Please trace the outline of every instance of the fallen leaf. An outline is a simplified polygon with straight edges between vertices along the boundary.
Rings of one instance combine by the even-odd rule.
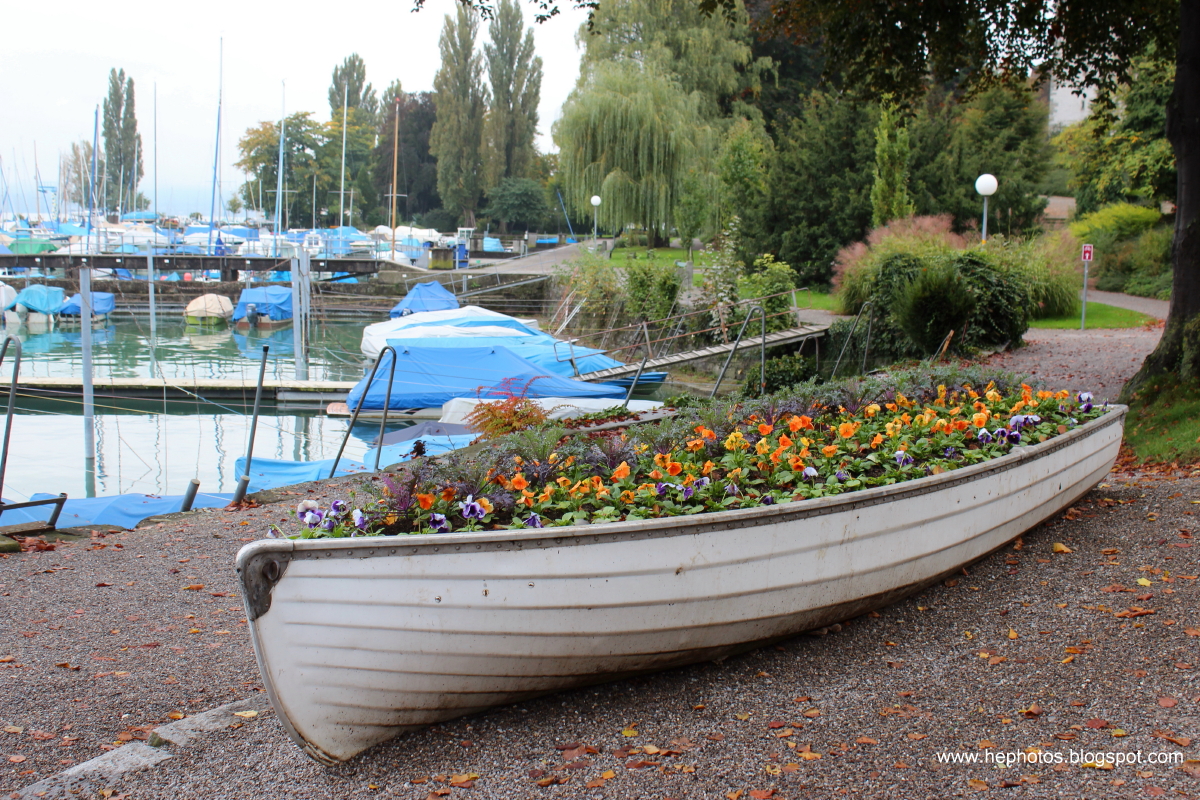
[[[1055,542],[1052,546],[1052,552],[1058,554],[1069,554],[1075,552],[1070,548],[1060,542]]]
[[[927,734],[911,733],[906,734],[908,739],[916,741],[922,739],[927,738]]]
[[[15,661],[15,657],[11,656],[0,657],[0,663],[9,663]]]
[[[26,760],[26,756],[17,754],[9,756],[8,760],[13,763],[22,763]]]
[[[607,782],[603,778],[595,778],[585,783],[585,788],[603,788]]]
[[[253,718],[258,715],[258,711],[254,710],[246,710],[248,711],[232,712],[235,716],[245,718]]]
[[[1010,640],[1014,640],[1018,639],[1018,635],[1016,631],[1010,628],[1008,632],[1008,637]]]
[[[1177,700],[1173,697],[1158,697],[1158,705],[1164,708],[1174,708],[1177,704]]]
[[[739,800],[744,795],[744,791],[740,789],[726,793],[726,800]]]
[[[1190,738],[1181,736],[1175,736],[1166,731],[1156,730],[1152,735],[1157,738],[1160,738],[1182,747],[1186,747],[1190,746],[1192,740]]]
[[[740,712],[733,715],[739,720],[744,721],[750,719],[750,713]]]
[[[474,785],[474,781],[481,777],[476,773],[465,773],[450,776],[449,785],[458,788],[472,788]]]
[[[19,734],[23,732],[23,728],[16,726],[10,725],[4,727],[3,730],[8,733]]]
[[[602,773],[600,777],[609,780],[616,778],[616,773],[612,770],[607,770]]]
[[[544,788],[553,785],[560,784],[564,784],[568,782],[569,778],[568,776],[550,776],[536,781],[536,785]],[[449,790],[447,789],[445,793],[448,794]]]
[[[109,583],[100,582],[102,583],[96,583],[95,586],[97,588],[111,587],[113,585]]]
[[[861,736],[856,739],[856,743],[861,744],[875,745],[879,743],[878,740],[865,736]]]
[[[204,589],[204,584],[193,584],[191,585],[187,585],[182,587],[183,590],[192,590],[196,591]]]
[[[1148,579],[1144,578],[1140,578],[1136,580],[1136,584],[1143,586],[1152,586],[1152,582]]]
[[[1185,634],[1191,637],[1200,637],[1200,629],[1190,627],[1183,630]]]
[[[982,780],[976,779],[968,779],[968,786],[972,789],[978,791],[986,791],[989,789],[989,785]]]
[[[622,730],[622,735],[625,737],[634,737],[638,736],[638,732],[635,728],[630,727]]]
[[[751,790],[749,793],[749,797],[755,800],[768,800],[775,795],[775,789],[769,789],[767,790]]]
[[[807,710],[802,713],[803,716],[810,719],[819,717],[821,714],[821,710],[814,708],[812,708]]]
[[[69,670],[76,671],[80,669],[79,665],[74,666],[67,662],[59,662],[55,664],[56,667],[63,668]]]
[[[979,742],[978,745],[978,749],[992,749],[997,746],[991,741],[986,739]]]
[[[1110,770],[1114,769],[1114,764],[1111,762],[1102,760],[1100,761],[1088,761],[1081,764],[1081,767],[1105,770]]]
[[[1022,710],[1020,713],[1029,718],[1033,718],[1042,715],[1042,709],[1035,703],[1030,705],[1027,709]]]

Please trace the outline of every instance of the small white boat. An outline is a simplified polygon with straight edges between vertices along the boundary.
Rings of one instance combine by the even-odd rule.
[[[1114,405],[1107,414],[1058,437],[983,463],[899,484],[813,500],[683,517],[537,530],[323,540],[260,540],[242,548],[237,563],[254,646],[264,684],[285,731],[307,754],[324,764],[339,762],[404,731],[559,690],[715,658],[856,616],[922,589],[994,550],[1077,500],[1108,473],[1119,451],[1126,408]]]
[[[233,315],[234,307],[230,298],[215,294],[204,294],[194,299],[187,304],[184,313],[188,324],[206,326],[218,326],[227,324]]]

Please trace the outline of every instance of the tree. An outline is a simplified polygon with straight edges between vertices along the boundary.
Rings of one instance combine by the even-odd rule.
[[[711,174],[703,174],[695,168],[688,170],[682,181],[674,212],[674,222],[682,244],[687,252],[687,260],[691,261],[694,239],[701,235],[715,219],[713,199],[715,193]]]
[[[65,191],[64,201],[71,203],[82,209],[87,209],[89,204],[88,197],[92,164],[93,143],[89,141],[81,140],[70,145],[70,151],[61,158],[61,169]],[[105,168],[103,156],[99,155],[97,169],[102,172]]]
[[[235,194],[226,202],[226,208],[235,218],[245,207],[240,197]]]
[[[746,239],[757,241],[759,250],[777,253],[779,259],[792,265],[802,285],[824,285],[830,281],[834,256],[842,247],[863,237],[871,227],[872,209],[870,200],[875,143],[876,110],[870,105],[842,96],[815,92],[803,102],[803,113],[778,129],[767,181],[771,188],[758,223],[746,229]]]
[[[1126,399],[1152,376],[1173,371],[1188,379],[1200,377],[1200,0],[1090,0],[1086,2],[1057,2],[1053,0],[947,0],[943,2],[846,3],[841,0],[772,0],[771,25],[803,43],[820,42],[828,74],[841,74],[845,84],[860,92],[892,92],[899,97],[916,98],[924,92],[927,74],[940,81],[960,75],[976,87],[1005,80],[1024,81],[1036,68],[1042,76],[1051,74],[1067,85],[1112,88],[1128,80],[1137,60],[1152,46],[1165,58],[1175,58],[1176,74],[1167,109],[1166,135],[1174,150],[1178,175],[1173,263],[1172,301],[1160,343],[1122,392]],[[730,15],[736,12],[736,0],[698,0],[702,8]]]
[[[486,97],[482,82],[482,59],[475,52],[475,41],[479,26],[478,16],[463,5],[458,5],[455,19],[447,15],[439,42],[441,65],[434,79],[435,100],[437,116],[430,138],[431,149],[437,159],[437,190],[447,208],[458,211],[465,226],[472,227],[483,186],[482,139]]]
[[[127,78],[123,70],[112,69],[109,76],[108,92],[103,103],[102,132],[104,143],[104,163],[106,167],[106,196],[100,200],[108,209],[117,209],[123,205],[127,208],[133,206],[138,184],[143,175],[141,141],[137,128],[134,85],[132,78]]]
[[[617,230],[632,222],[645,228],[652,240],[664,237],[672,228],[672,215],[688,169],[710,168],[714,144],[713,130],[700,118],[700,93],[684,94],[676,82],[653,67],[626,60],[591,66],[564,106],[562,116],[554,126],[554,137],[560,148],[560,165],[566,202],[576,210],[588,207],[591,195],[599,194],[603,201],[599,209],[600,225]]]
[[[399,194],[406,196],[397,199],[398,220],[410,220],[415,216],[441,207],[441,200],[437,192],[437,159],[430,151],[430,135],[436,119],[436,110],[431,92],[414,93],[402,93],[399,114],[398,164],[396,169]],[[396,123],[396,109],[391,105],[381,126],[374,157],[374,183],[381,197],[392,191],[393,161],[393,129]],[[387,207],[390,213],[391,201],[388,197]]]
[[[489,192],[489,201],[486,212],[500,221],[502,233],[508,233],[508,223],[523,223],[528,231],[530,224],[537,223],[545,217],[549,211],[543,186],[533,179],[506,177]]]
[[[583,59],[583,72],[600,64],[630,62],[648,68],[675,80],[683,94],[699,93],[699,113],[705,121],[728,116],[756,116],[758,112],[745,101],[761,90],[762,80],[775,66],[770,58],[754,58],[748,17],[740,0],[733,0],[729,16],[716,16],[703,13],[694,0],[608,0],[600,3],[592,18],[589,31],[578,38],[586,47]]]
[[[297,112],[287,117],[284,153],[284,202],[280,210],[285,225],[294,220],[302,224],[310,223],[313,209],[312,192],[313,175],[318,171],[317,154],[325,146],[326,136],[323,126],[312,118],[312,112]],[[240,158],[234,165],[251,177],[240,189],[240,198],[246,207],[257,208],[269,218],[274,218],[279,157],[280,123],[264,121],[246,131],[238,143]],[[323,175],[322,186],[318,199],[322,201],[330,179]]]
[[[743,118],[736,121],[726,134],[717,163],[717,174],[720,180],[721,218],[737,213],[744,223],[754,218],[760,211],[768,190],[767,175],[773,144],[760,124]]]
[[[538,107],[542,77],[542,59],[534,55],[533,28],[523,30],[523,16],[516,0],[501,0],[497,13],[489,28],[490,42],[484,44],[483,49],[491,90],[491,104],[484,126],[486,186],[494,187],[505,178],[529,178],[536,151],[534,145],[538,122]]]
[[[1155,57],[1146,57],[1135,62],[1130,81],[1116,90],[1101,92],[1093,103],[1089,117],[1061,132],[1053,141],[1062,154],[1061,160],[1073,174],[1069,185],[1074,188],[1080,214],[1095,211],[1102,205],[1120,202],[1158,203],[1164,200],[1173,200],[1178,179],[1174,154],[1166,133],[1166,109],[1175,75],[1175,64]]]
[[[351,109],[362,109],[373,123],[379,111],[379,102],[374,89],[366,79],[365,63],[357,53],[351,53],[340,66],[335,66],[328,94],[331,116],[340,116],[343,105]]]
[[[908,193],[909,152],[909,138],[906,126],[899,120],[896,107],[889,101],[882,106],[876,131],[874,183],[871,190],[872,224],[876,227],[882,226],[894,219],[902,219],[912,215],[914,209]]]

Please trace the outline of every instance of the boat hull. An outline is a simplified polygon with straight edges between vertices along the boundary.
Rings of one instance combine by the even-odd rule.
[[[1061,436],[988,462],[914,481],[816,500],[684,517],[566,528],[343,540],[264,540],[245,546],[237,559],[255,650],[267,691],[288,733],[310,756],[325,763],[340,761],[404,731],[545,693],[714,658],[852,617],[912,593],[1003,545],[1081,497],[1110,471],[1120,446],[1125,408],[1116,406],[1108,414]]]

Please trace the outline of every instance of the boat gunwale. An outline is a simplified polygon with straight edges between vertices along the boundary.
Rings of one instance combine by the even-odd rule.
[[[285,554],[287,560],[382,557],[443,554],[452,555],[473,544],[476,551],[520,550],[539,549],[617,541],[660,538],[750,527],[791,521],[872,506],[967,483],[995,473],[1006,472],[1071,445],[1110,425],[1122,424],[1129,407],[1113,403],[1104,415],[1038,444],[1018,446],[1005,455],[959,469],[887,485],[837,495],[765,506],[619,522],[521,530],[513,529],[435,534],[401,534],[392,536],[315,539],[261,539],[243,546],[237,556],[236,565],[245,580],[252,559],[272,554]]]

